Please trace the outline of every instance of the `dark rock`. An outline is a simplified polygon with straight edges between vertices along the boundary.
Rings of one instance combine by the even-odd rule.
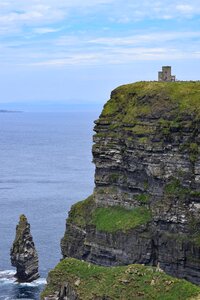
[[[62,284],[61,285],[60,287],[59,287],[57,292],[52,293],[49,295],[44,297],[44,300],[77,300],[79,299],[75,291],[71,285],[67,282]]]
[[[35,247],[32,236],[30,232],[30,225],[27,221],[27,220],[26,216],[22,215],[20,217],[19,223],[16,228],[16,236],[11,249],[10,253],[12,266],[16,267],[17,271],[15,276],[19,282],[31,282],[39,278],[38,267],[38,255],[36,250]]]

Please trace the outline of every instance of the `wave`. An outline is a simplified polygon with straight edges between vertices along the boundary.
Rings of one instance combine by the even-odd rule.
[[[0,284],[14,284],[22,286],[33,287],[42,286],[40,285],[45,285],[47,283],[45,278],[40,278],[30,283],[19,283],[17,282],[15,277],[14,276],[16,272],[13,270],[3,270],[5,271],[0,271]]]
[[[17,283],[18,284],[22,286],[35,287],[42,285],[45,285],[47,282],[45,278],[42,278],[38,279],[30,283],[19,283],[21,284]]]
[[[2,276],[14,276],[16,272],[13,270],[3,270],[5,271],[0,271],[0,279],[1,277]]]
[[[7,270],[3,271],[0,271],[0,283],[3,284],[11,284],[15,283],[16,279],[14,276],[16,272],[13,270]]]

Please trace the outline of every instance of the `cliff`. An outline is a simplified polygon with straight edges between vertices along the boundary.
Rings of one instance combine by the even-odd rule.
[[[31,282],[39,278],[38,267],[38,257],[30,230],[30,224],[29,224],[25,215],[21,215],[20,218],[19,223],[16,228],[16,236],[11,249],[10,253],[12,266],[16,267],[17,271],[15,276],[19,282]]]
[[[160,265],[165,272],[176,277],[184,278],[196,284],[200,284],[200,157],[199,153],[200,137],[200,82],[139,82],[118,87],[111,94],[111,98],[106,104],[99,118],[95,123],[95,129],[93,152],[93,160],[96,166],[95,177],[95,187],[93,195],[87,199],[72,206],[66,225],[66,231],[61,243],[63,258],[72,257],[103,266],[116,266],[132,264],[142,264],[154,266]]]

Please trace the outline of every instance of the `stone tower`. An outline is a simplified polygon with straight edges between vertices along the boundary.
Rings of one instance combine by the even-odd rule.
[[[172,82],[176,81],[176,77],[173,75],[171,75],[171,66],[163,66],[162,69],[162,71],[158,72],[158,81],[161,81]]]

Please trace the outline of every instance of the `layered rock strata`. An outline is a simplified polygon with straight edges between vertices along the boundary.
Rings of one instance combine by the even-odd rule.
[[[200,137],[200,82],[140,82],[116,88],[111,94],[111,98],[106,104],[99,118],[95,123],[95,129],[93,152],[93,157],[96,168],[94,193],[89,199],[73,206],[69,214],[65,235],[61,242],[63,257],[73,257],[104,266],[112,266],[136,263],[151,265],[156,265],[160,263],[161,268],[168,273],[177,277],[184,278],[194,283],[200,284],[200,157],[199,153]]]
[[[19,223],[16,228],[16,236],[11,249],[10,253],[12,266],[16,267],[17,272],[15,276],[19,282],[31,282],[39,278],[38,267],[38,255],[36,250],[35,247],[32,236],[30,232],[30,224],[29,224],[25,215],[21,215],[20,218]]]

